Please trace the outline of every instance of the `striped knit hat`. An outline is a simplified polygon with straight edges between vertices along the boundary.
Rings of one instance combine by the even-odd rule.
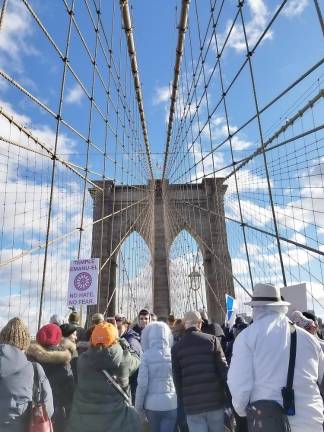
[[[30,337],[29,332],[26,326],[20,318],[16,317],[11,319],[1,331],[0,334],[0,343],[7,344],[14,346],[19,349],[26,351],[30,344]]]

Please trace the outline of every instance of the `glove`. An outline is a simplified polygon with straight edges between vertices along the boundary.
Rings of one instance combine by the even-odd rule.
[[[119,342],[123,350],[127,350],[131,351],[131,348],[129,344],[126,340],[127,339],[121,338],[120,337]]]

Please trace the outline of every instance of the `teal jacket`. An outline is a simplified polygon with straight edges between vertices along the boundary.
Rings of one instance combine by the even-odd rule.
[[[141,429],[139,416],[132,407],[127,406],[124,399],[111,384],[108,382],[101,370],[106,370],[110,375],[114,377],[121,387],[129,394],[129,377],[138,369],[140,361],[138,356],[130,350],[128,346],[118,343],[108,348],[90,348],[78,358],[78,384],[74,395],[71,413],[69,423],[67,428],[67,432],[89,432],[93,431],[98,432],[139,432]]]

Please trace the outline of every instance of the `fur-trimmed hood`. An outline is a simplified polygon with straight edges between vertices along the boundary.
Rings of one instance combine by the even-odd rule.
[[[62,345],[58,346],[56,349],[52,347],[51,349],[46,349],[36,342],[32,342],[29,347],[27,352],[27,356],[32,358],[38,362],[42,363],[59,364],[66,364],[70,362],[72,358],[72,354],[71,350],[74,344],[68,340],[64,340]],[[75,345],[74,348],[75,351]]]
[[[76,352],[76,344],[74,343],[70,340],[66,338],[62,338],[61,346],[65,349],[69,350],[70,351],[72,355]]]

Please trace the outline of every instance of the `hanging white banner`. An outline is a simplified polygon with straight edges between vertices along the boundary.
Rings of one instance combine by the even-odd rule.
[[[99,272],[99,258],[92,258],[88,259],[71,260],[70,264],[68,290],[68,295],[67,302],[68,306],[87,305],[97,305],[98,274]]]

